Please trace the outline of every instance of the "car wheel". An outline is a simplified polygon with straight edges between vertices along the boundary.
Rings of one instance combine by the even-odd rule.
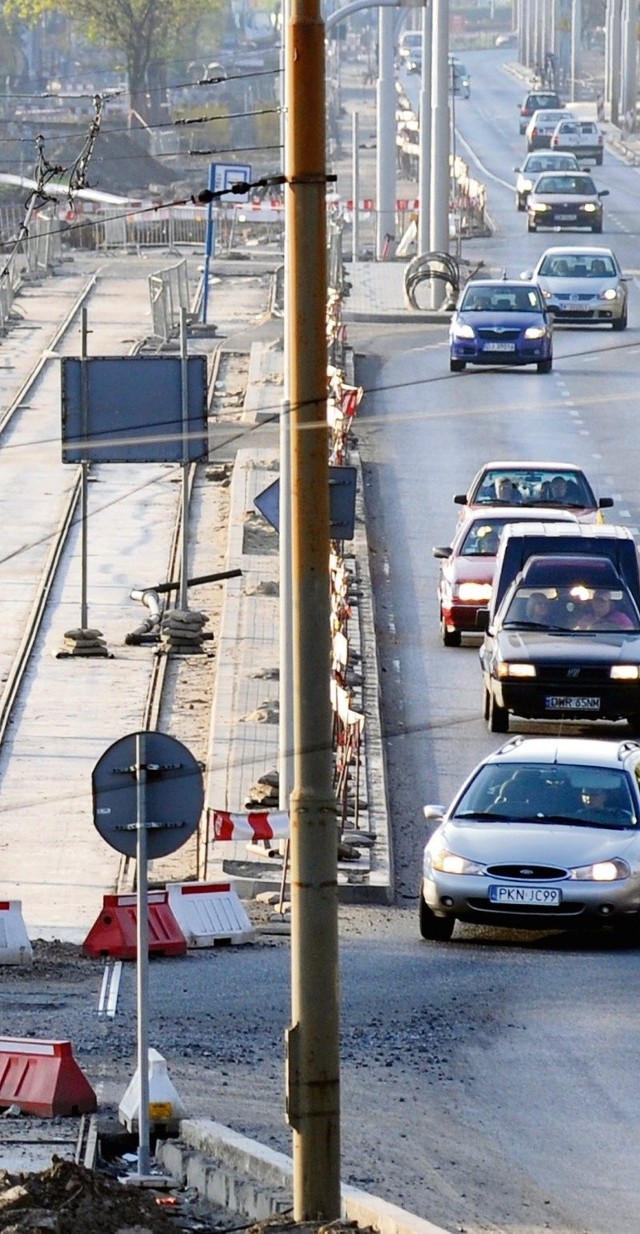
[[[483,719],[488,722],[490,711],[490,695],[489,691],[485,687],[483,693]]]
[[[527,219],[527,230],[529,233],[536,232],[537,228],[535,223],[533,223],[531,219]]]
[[[524,212],[525,208],[525,201],[523,197],[519,195],[516,195],[516,207],[519,212]]]
[[[601,151],[598,157],[598,155],[595,156],[595,164],[601,166],[603,163],[603,154]]]
[[[537,362],[537,371],[540,373],[548,373],[552,371],[552,359],[548,358]]]
[[[435,915],[425,902],[422,893],[420,893],[419,920],[419,927],[422,938],[429,941],[450,941],[455,924],[454,916],[439,917]]]
[[[458,359],[454,358],[450,358],[450,372],[460,372],[464,370],[466,366],[465,361]]]
[[[593,225],[591,229],[592,233],[597,234],[602,233],[603,228],[602,221]]]
[[[628,321],[627,316],[626,310],[623,315],[616,319],[612,320],[612,329],[615,331],[621,331],[627,328]]]
[[[497,733],[504,733],[508,732],[509,720],[509,714],[507,709],[498,705],[495,700],[493,694],[489,691],[488,712],[487,720],[489,731]]]

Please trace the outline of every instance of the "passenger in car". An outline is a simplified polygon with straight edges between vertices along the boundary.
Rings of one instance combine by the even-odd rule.
[[[591,624],[588,628],[595,631],[605,631],[625,629],[634,629],[634,622],[621,606],[615,604],[610,592],[601,590],[595,592],[591,600],[592,616]]]

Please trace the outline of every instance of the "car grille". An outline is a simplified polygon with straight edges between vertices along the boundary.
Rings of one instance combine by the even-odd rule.
[[[551,664],[547,665],[536,663],[536,669],[537,681],[541,683],[553,683],[566,682],[580,687],[580,691],[589,686],[603,686],[611,684],[610,669],[608,665],[597,666],[599,665]]]
[[[565,869],[543,865],[525,864],[521,863],[493,866],[487,867],[487,875],[494,877],[532,881],[563,879],[568,875]]]
[[[503,342],[513,342],[519,337],[520,329],[498,329],[484,328],[477,331],[478,337],[484,341]]]
[[[587,292],[589,293],[554,293],[554,299],[561,301],[575,302],[580,301],[591,301],[594,297],[594,293]]]

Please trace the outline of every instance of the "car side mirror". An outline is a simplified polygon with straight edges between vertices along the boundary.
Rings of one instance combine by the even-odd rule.
[[[601,198],[605,196],[606,196],[610,195],[610,191],[606,189],[604,190],[599,190],[597,195]]]
[[[476,628],[482,631],[487,631],[489,628],[489,609],[480,609],[476,614]]]
[[[514,172],[519,173],[521,169],[520,168],[519,166],[512,167]]]
[[[423,814],[426,820],[430,822],[441,822],[445,813],[445,806],[438,804],[428,804],[423,807]]]
[[[463,505],[467,504],[467,494],[456,494],[453,498],[454,503]]]
[[[560,306],[556,302],[552,301],[547,301],[545,306],[545,310],[547,314],[553,316],[560,312]]]
[[[433,557],[439,559],[448,559],[452,554],[452,547],[450,546],[438,547],[436,546],[432,548]]]
[[[533,279],[533,271],[522,271],[518,277],[523,280],[530,281]]]
[[[611,508],[614,506],[614,499],[610,497],[601,497],[598,502],[598,506],[600,509]]]

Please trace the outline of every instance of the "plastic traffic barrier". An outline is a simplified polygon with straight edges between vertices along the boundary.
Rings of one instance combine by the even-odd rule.
[[[104,895],[102,911],[86,937],[82,949],[85,954],[93,957],[106,956],[122,959],[137,959],[137,895]],[[149,893],[148,905],[149,953],[168,956],[185,955],[188,945],[168,903],[167,890]]]
[[[288,838],[290,833],[290,821],[288,813],[265,811],[251,811],[247,813],[237,813],[207,808],[207,819],[212,831],[212,838],[217,841],[255,841]]]
[[[22,901],[0,901],[0,965],[31,965],[33,961],[33,951],[22,916]]]
[[[148,1056],[149,1124],[156,1126],[161,1126],[164,1132],[170,1133],[177,1132],[180,1120],[189,1116],[187,1110],[169,1076],[165,1058],[155,1048],[149,1048]],[[140,1076],[138,1067],[123,1096],[119,1106],[119,1120],[131,1132],[138,1129],[140,1106]]]
[[[169,905],[187,942],[188,948],[209,947],[221,942],[235,944],[252,942],[254,938],[254,930],[237,893],[228,882],[193,883],[171,884],[167,886]]]
[[[96,1094],[73,1057],[71,1042],[64,1041],[3,1037],[0,1041],[0,1107],[17,1106],[23,1111],[46,1117],[62,1117],[94,1112],[97,1107]]]

